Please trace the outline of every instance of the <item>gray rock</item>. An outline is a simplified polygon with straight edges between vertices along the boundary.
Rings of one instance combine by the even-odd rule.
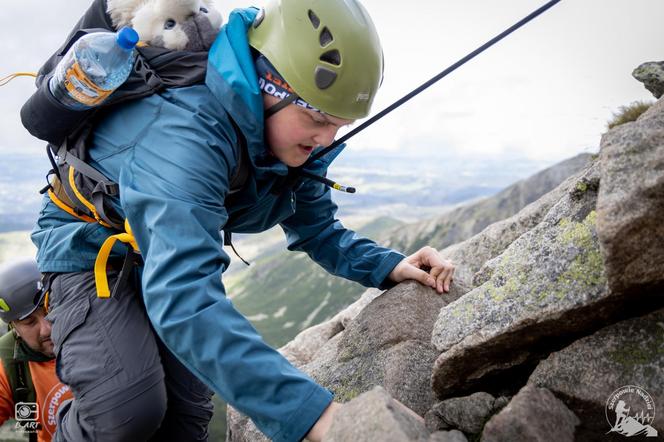
[[[334,316],[333,321],[340,321],[344,329],[348,327],[349,323],[357,317],[362,310],[376,298],[381,295],[385,291],[374,288],[370,288],[363,293],[359,299],[339,313]]]
[[[344,442],[348,441],[359,442],[379,441],[394,442],[427,441],[429,434],[420,418],[394,401],[388,393],[381,387],[375,387],[370,391],[362,394],[339,409],[334,418],[328,432],[323,439],[323,442]]]
[[[361,311],[365,307],[382,292],[376,289],[369,289],[355,302],[329,320],[325,322],[307,329],[298,334],[294,339],[278,350],[294,365],[300,368],[316,358],[322,361],[330,360],[336,357],[336,349],[338,342],[344,334],[343,330]],[[269,441],[257,428],[252,421],[229,405],[227,412],[227,441],[233,442]]]
[[[495,413],[505,405],[503,397],[496,405],[497,400],[492,395],[482,392],[478,392],[469,396],[456,398],[448,399],[437,404],[425,415],[425,423],[430,431],[453,429],[457,429],[462,431],[467,434],[479,434],[487,420]]]
[[[448,247],[441,252],[443,256],[456,264],[455,282],[461,285],[460,295],[467,293],[473,288],[487,281],[474,277],[487,261],[499,255],[513,242],[522,235],[539,224],[548,211],[566,194],[572,191],[576,185],[588,172],[588,168],[593,168],[592,164],[580,172],[570,177],[557,187],[534,202],[528,205],[516,214],[504,220],[492,224],[480,233],[465,241]]]
[[[508,404],[511,398],[503,396],[497,398],[496,399],[494,403],[494,412],[498,412]]]
[[[438,312],[445,303],[444,299],[429,288],[411,280],[396,287],[375,299],[348,325],[347,329],[326,344],[315,356],[310,364],[301,368],[322,385],[335,392],[337,400],[344,402],[350,400],[377,385],[381,385],[394,397],[422,415],[436,402],[429,384],[430,370],[437,353],[430,342],[431,331]]]
[[[615,292],[637,291],[649,287],[664,285],[664,192],[664,97],[656,103],[634,122],[619,126],[605,134],[602,139],[600,156],[601,164],[601,184],[597,206],[597,228],[604,256],[609,287]]]
[[[660,98],[664,93],[664,61],[659,62],[646,62],[637,67],[632,73],[633,77],[644,84],[647,90],[651,92],[656,98]]]
[[[463,433],[457,430],[453,430],[449,431],[438,431],[431,434],[427,442],[468,442],[468,440]]]
[[[596,214],[594,210],[597,194],[590,189],[579,194],[574,185],[551,209],[537,226],[519,237],[503,253],[486,263],[480,271],[486,282],[442,309],[434,328],[432,342],[441,353],[435,364],[432,379],[434,389],[441,400],[474,387],[484,378],[538,358],[539,344],[548,338],[578,331],[596,324],[601,318],[589,317],[589,311],[600,317],[606,314],[602,308],[595,309],[597,302],[607,297],[605,275],[595,228]],[[598,168],[595,163],[577,182],[597,182]]]
[[[295,366],[301,366],[311,361],[314,355],[331,339],[343,330],[343,326],[340,320],[333,319],[311,327],[299,333],[294,339],[278,350],[285,357]]]
[[[574,441],[575,428],[579,423],[579,419],[558,399],[549,390],[527,386],[518,393],[502,411],[489,420],[482,434],[481,442],[539,442],[545,442],[554,441],[559,442]]]
[[[227,406],[227,423],[226,442],[270,442],[270,439],[260,432],[253,422],[246,416],[230,406]]]
[[[614,391],[626,385],[637,385],[645,389],[655,401],[655,422],[651,425],[660,432],[660,437],[664,432],[664,309],[645,316],[623,321],[602,329],[594,334],[577,341],[561,351],[551,354],[546,360],[542,361],[529,379],[530,384],[547,388],[564,401],[579,417],[582,423],[576,432],[580,440],[594,440],[606,434],[610,429],[605,410],[607,401]]]

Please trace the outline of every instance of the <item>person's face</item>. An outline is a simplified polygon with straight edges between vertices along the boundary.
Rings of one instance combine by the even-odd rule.
[[[45,319],[45,313],[43,308],[39,307],[31,315],[24,319],[19,321],[13,321],[13,326],[20,338],[34,351],[40,352],[49,357],[54,357],[54,346],[51,340],[51,323]]]
[[[295,104],[290,104],[265,120],[265,138],[273,155],[288,166],[295,167],[302,165],[309,157],[313,150],[319,146],[328,146],[333,142],[338,130],[343,126],[352,124],[355,120],[346,120],[306,109]],[[277,103],[280,99],[264,94],[264,104],[266,109]]]

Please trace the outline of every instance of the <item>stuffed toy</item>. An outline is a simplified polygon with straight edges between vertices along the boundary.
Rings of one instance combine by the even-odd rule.
[[[148,45],[174,50],[203,51],[208,50],[216,37],[222,23],[222,17],[219,11],[214,8],[211,0],[107,0],[107,11],[116,29],[125,26],[131,26],[139,35],[142,42]]]

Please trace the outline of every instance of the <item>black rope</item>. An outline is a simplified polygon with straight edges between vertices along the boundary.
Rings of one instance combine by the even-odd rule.
[[[394,103],[383,110],[327,147],[311,157],[307,161],[301,168],[305,167],[326,154],[389,113],[428,88],[449,74],[484,51],[518,29],[560,2],[562,0],[552,0],[495,37],[484,44],[426,82]]]

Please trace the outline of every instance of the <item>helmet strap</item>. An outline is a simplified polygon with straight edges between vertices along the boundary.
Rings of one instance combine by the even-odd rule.
[[[264,111],[264,118],[266,119],[270,117],[287,106],[293,103],[300,98],[296,93],[291,93],[287,97],[275,104]]]

